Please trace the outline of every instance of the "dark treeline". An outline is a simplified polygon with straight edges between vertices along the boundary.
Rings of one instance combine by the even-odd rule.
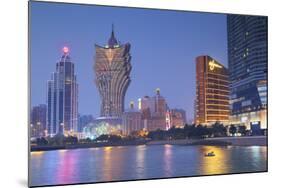
[[[188,138],[193,139],[197,139],[213,137],[223,137],[231,135],[236,135],[234,134],[238,133],[242,136],[246,135],[247,134],[246,127],[244,126],[238,126],[230,125],[229,128],[229,135],[228,132],[228,128],[226,127],[222,124],[217,122],[210,126],[196,125],[187,125],[186,124],[184,128],[177,128],[173,127],[167,131],[158,129],[159,130],[148,132],[150,133],[146,136],[150,139],[155,140],[161,140],[182,139],[186,139]]]
[[[74,136],[66,136],[59,134],[53,137],[41,138],[37,138],[35,142],[38,145],[44,146],[45,145],[52,146],[71,145],[87,143],[107,142],[111,143],[128,142],[140,140],[168,140],[185,139],[189,138],[190,139],[198,139],[214,137],[219,137],[232,136],[238,133],[242,136],[246,135],[250,135],[249,131],[247,130],[245,126],[237,126],[231,125],[227,127],[222,124],[217,122],[210,126],[196,125],[187,125],[183,128],[179,128],[173,127],[168,130],[160,130],[160,129],[153,131],[148,132],[145,134],[141,131],[137,131],[133,132],[130,136],[112,135],[101,135],[97,138],[93,140],[89,138],[83,139],[78,140],[78,138]]]
[[[37,138],[35,142],[36,142],[37,145],[44,146],[48,145],[49,146],[53,146],[70,145],[77,144],[78,142],[78,138],[74,136],[67,136],[67,137],[63,135],[59,134],[58,134],[53,137],[46,137]]]

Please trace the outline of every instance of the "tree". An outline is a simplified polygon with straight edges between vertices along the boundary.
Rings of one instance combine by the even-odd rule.
[[[108,141],[108,136],[109,135],[103,134],[101,135],[94,140],[98,141]]]
[[[232,125],[230,125],[229,132],[232,134],[230,135],[234,135],[237,131],[237,130],[236,126]]]
[[[209,135],[209,131],[207,127],[200,124],[197,126],[193,125],[189,128],[188,133],[188,137],[191,138],[203,138],[208,136]]]
[[[74,136],[67,136],[69,137],[64,137],[64,142],[63,140],[64,144],[77,144],[78,142],[78,138]]]
[[[241,125],[239,126],[238,127],[238,131],[241,135],[245,136],[243,135],[246,135],[247,130],[246,132],[246,126],[245,125]]]
[[[159,129],[155,130],[157,131],[152,131],[148,133],[148,138],[152,139],[153,140],[164,140],[166,138],[166,134],[165,133],[167,132]]]
[[[41,138],[37,138],[36,141],[37,145],[41,145],[39,146],[43,145],[47,145],[49,142],[45,139],[47,138],[42,137]]]
[[[166,132],[166,137],[173,139],[185,139],[186,137],[184,129],[180,128],[177,128],[174,126],[167,131]]]
[[[195,124],[189,125],[186,124],[184,128],[184,133],[187,138],[190,138],[194,136],[194,132],[196,128],[196,125]]]
[[[210,131],[213,136],[216,137],[226,136],[227,134],[227,130],[224,125],[218,122],[217,122],[213,124]]]

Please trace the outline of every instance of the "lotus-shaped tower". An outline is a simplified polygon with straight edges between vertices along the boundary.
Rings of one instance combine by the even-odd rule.
[[[111,36],[107,44],[103,47],[96,44],[95,47],[96,52],[95,57],[94,69],[95,73],[95,82],[99,92],[101,99],[101,117],[113,117],[120,118],[124,110],[124,102],[126,91],[131,81],[130,77],[131,67],[130,43],[120,44],[115,37],[113,27],[112,29]]]

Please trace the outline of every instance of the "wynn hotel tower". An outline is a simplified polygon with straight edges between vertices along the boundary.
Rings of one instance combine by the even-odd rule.
[[[196,124],[204,124],[208,125],[217,121],[224,123],[228,123],[229,119],[230,112],[229,103],[229,89],[228,70],[221,64],[209,56],[200,56],[196,58]]]

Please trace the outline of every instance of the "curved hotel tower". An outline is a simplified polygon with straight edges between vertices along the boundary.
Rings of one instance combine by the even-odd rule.
[[[200,56],[196,58],[196,124],[202,124],[209,125],[217,121],[228,124],[229,120],[230,111],[229,104],[229,80],[228,71],[223,65],[219,63],[210,56]]]
[[[131,80],[130,77],[131,68],[132,68],[130,63],[131,59],[130,50],[130,44],[128,43],[122,45],[118,43],[114,35],[114,32],[112,28],[111,38],[108,40],[108,44],[103,47],[95,44],[96,55],[95,53],[95,62],[94,66],[95,76],[95,82],[101,97],[101,105],[100,116],[108,118],[109,117],[114,117],[121,118],[122,114],[124,111],[124,101],[126,92]]]

